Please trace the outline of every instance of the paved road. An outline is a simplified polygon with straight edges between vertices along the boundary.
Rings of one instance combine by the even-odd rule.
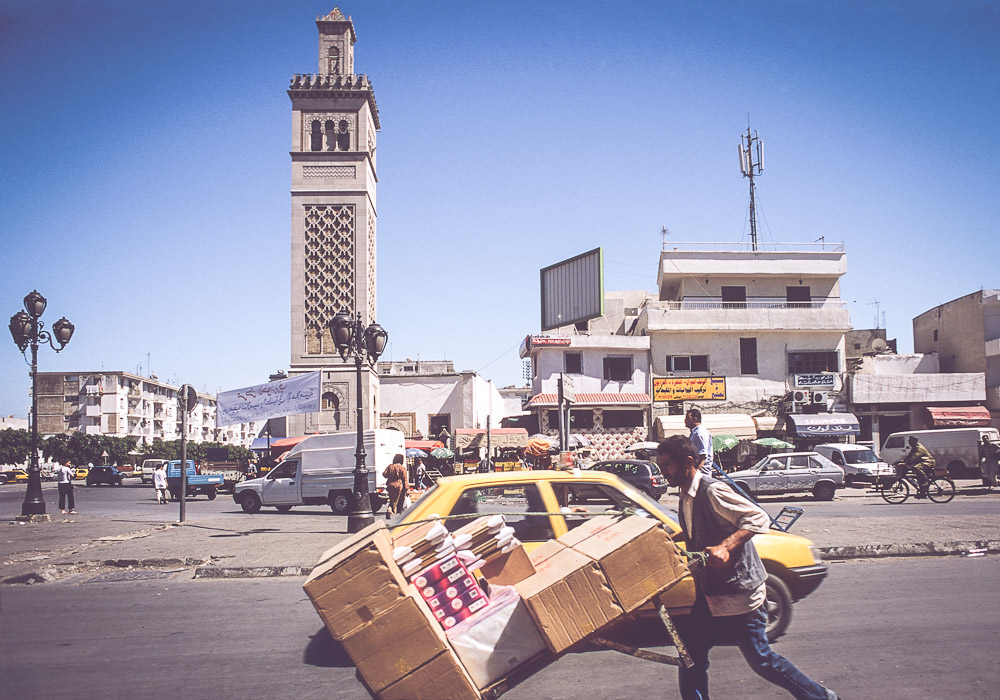
[[[330,640],[301,589],[302,578],[192,581],[186,573],[161,573],[161,580],[90,581],[93,573],[43,586],[4,587],[0,646],[0,675],[4,680],[4,698],[164,698],[182,695],[188,700],[240,697],[367,698],[349,661]],[[848,698],[932,700],[948,697],[996,697],[998,681],[995,647],[1000,616],[994,583],[1000,578],[1000,556],[976,558],[922,559],[837,563],[818,592],[796,605],[793,629],[775,647],[809,673]],[[588,651],[564,656],[504,696],[513,700],[675,696],[675,669],[606,651]],[[715,698],[788,698],[753,675],[733,648],[720,648],[713,653],[712,683]],[[628,637],[651,647],[659,643],[658,635]]]

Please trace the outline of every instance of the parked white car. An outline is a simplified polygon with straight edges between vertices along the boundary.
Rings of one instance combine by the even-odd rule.
[[[750,496],[792,493],[812,493],[817,500],[832,500],[838,487],[843,486],[845,478],[844,470],[817,452],[795,452],[791,453],[774,454],[764,458],[751,468],[734,472],[727,475]]]
[[[850,485],[855,482],[863,482],[876,483],[880,480],[895,475],[895,469],[887,463],[880,460],[871,448],[863,445],[843,443],[828,443],[814,446],[815,451],[827,458],[845,471],[845,484]]]

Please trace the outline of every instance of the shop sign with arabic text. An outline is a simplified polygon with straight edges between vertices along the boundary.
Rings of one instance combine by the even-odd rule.
[[[666,377],[666,378],[653,378],[653,402],[683,400],[726,400],[726,390],[725,377]]]

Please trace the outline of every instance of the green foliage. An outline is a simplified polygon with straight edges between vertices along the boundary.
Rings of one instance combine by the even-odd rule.
[[[24,463],[29,459],[31,443],[31,433],[23,430],[5,429],[0,432],[0,464],[7,465],[15,465]]]
[[[57,434],[47,438],[42,441],[42,453],[45,460],[57,462],[61,465],[68,460],[75,464],[80,462],[73,462],[73,456],[69,447],[69,442],[70,436],[65,434]]]

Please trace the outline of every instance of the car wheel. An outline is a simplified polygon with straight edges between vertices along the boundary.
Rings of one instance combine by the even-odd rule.
[[[767,614],[766,635],[769,641],[773,642],[785,633],[791,621],[792,613],[792,596],[789,588],[780,578],[770,573],[766,580],[766,594],[765,609]]]
[[[845,476],[845,482],[846,486],[851,487],[852,487],[855,481],[855,478],[853,474],[849,474]]]
[[[286,513],[292,510],[293,505],[278,505],[274,507],[280,513]]]
[[[241,499],[240,503],[242,510],[246,513],[253,514],[259,512],[262,506],[261,498],[254,491],[250,491],[245,493]]]
[[[817,500],[828,501],[833,500],[836,489],[832,483],[826,482],[822,482],[815,485],[813,489],[813,495]]]
[[[385,504],[387,500],[373,494],[370,497],[370,503],[373,513],[378,513]]]
[[[216,489],[215,488],[211,488],[205,492],[208,498],[208,500],[215,500],[217,495]]]
[[[349,492],[341,491],[331,495],[329,499],[329,504],[333,512],[340,514],[346,514],[351,509],[351,496]]]
[[[736,482],[736,486],[749,498],[754,501],[758,500],[757,499],[753,492],[747,484],[743,482]]]

